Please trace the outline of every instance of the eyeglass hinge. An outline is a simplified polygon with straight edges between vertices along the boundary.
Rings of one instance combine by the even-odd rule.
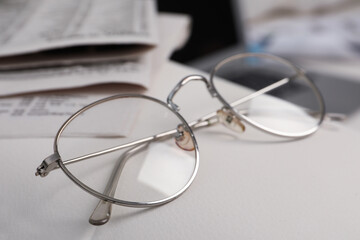
[[[44,177],[48,175],[49,173],[49,172],[58,167],[58,160],[60,160],[60,157],[58,153],[54,153],[46,158],[44,160],[36,170],[36,171],[35,175],[38,176]]]

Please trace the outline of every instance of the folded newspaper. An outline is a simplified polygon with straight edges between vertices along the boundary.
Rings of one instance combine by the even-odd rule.
[[[157,28],[155,4],[153,0],[81,0],[77,1],[69,0],[58,1],[54,0],[2,0],[0,4],[0,70],[27,69],[48,66],[69,65],[83,63],[92,63],[100,61],[112,61],[137,56],[157,44]]]
[[[39,137],[43,137],[54,136],[59,127],[69,116],[82,107],[91,102],[110,95],[128,92],[142,92],[145,88],[140,88],[135,85],[123,84],[125,82],[138,83],[141,85],[148,85],[157,73],[163,64],[174,50],[182,46],[189,35],[189,30],[190,18],[184,15],[164,14],[159,14],[158,22],[159,32],[159,45],[139,59],[139,62],[133,62],[133,68],[125,65],[130,63],[97,64],[90,66],[77,66],[78,70],[71,72],[73,66],[67,66],[59,68],[50,68],[47,74],[40,74],[44,69],[32,70],[26,70],[21,74],[14,71],[13,75],[18,74],[14,81],[10,79],[6,80],[0,78],[0,93],[22,93],[32,91],[60,89],[69,88],[65,91],[55,91],[45,92],[41,94],[27,94],[18,96],[6,97],[0,97],[0,125],[4,126],[0,132],[0,138]],[[95,84],[95,86],[77,89],[72,88],[75,86],[87,86]],[[57,75],[62,70],[63,74]],[[34,74],[29,77],[29,73]],[[131,117],[128,116],[131,122]]]
[[[76,1],[64,0],[60,1],[50,0],[0,0],[0,70],[0,125],[7,126],[0,131],[0,138],[25,137],[41,137],[54,136],[60,124],[79,108],[93,101],[116,93],[131,92],[141,92],[151,85],[151,81],[172,52],[182,46],[186,41],[189,35],[190,20],[188,16],[175,14],[156,14],[154,0],[82,0]],[[120,133],[127,135],[123,130],[119,129]],[[133,119],[129,115],[129,122]]]
[[[77,1],[67,0],[58,1],[54,0],[2,0],[0,4],[0,65],[0,97],[4,97],[27,93],[40,92],[52,90],[81,88],[88,86],[119,83],[134,84],[145,88],[149,86],[152,72],[157,68],[158,61],[153,59],[167,59],[172,51],[186,40],[188,33],[184,29],[188,29],[190,20],[185,16],[167,15],[161,22],[156,11],[155,0],[81,0]],[[167,34],[174,24],[181,25],[171,34]],[[159,33],[159,24],[164,26],[166,32]],[[165,52],[167,56],[154,56]],[[144,52],[148,48],[152,49]]]

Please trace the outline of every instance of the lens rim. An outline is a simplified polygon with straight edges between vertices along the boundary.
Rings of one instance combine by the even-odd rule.
[[[305,74],[305,71],[295,65],[286,59],[269,54],[261,53],[241,53],[229,57],[224,59],[215,65],[210,74],[210,79],[209,79],[212,89],[216,92],[216,96],[222,104],[232,112],[236,116],[241,119],[245,122],[254,127],[264,132],[277,136],[293,138],[300,138],[305,137],[312,134],[318,130],[325,117],[326,110],[324,100],[322,95],[317,87],[311,78]],[[265,126],[259,123],[244,115],[240,114],[233,109],[228,101],[226,101],[216,87],[214,83],[214,77],[219,69],[224,65],[235,60],[238,60],[242,58],[246,58],[248,57],[256,57],[269,59],[274,60],[293,67],[295,71],[299,74],[303,75],[305,79],[314,93],[318,101],[320,109],[320,116],[319,120],[316,125],[308,130],[297,133],[293,133],[285,132],[273,129]]]
[[[197,174],[199,166],[199,152],[198,145],[194,136],[193,132],[187,122],[179,113],[175,111],[171,108],[164,102],[152,97],[140,94],[120,94],[101,99],[90,104],[84,107],[78,111],[68,118],[58,131],[55,138],[54,145],[54,153],[59,155],[60,159],[58,160],[58,164],[67,177],[68,177],[78,186],[85,191],[101,200],[103,200],[115,204],[128,207],[132,207],[141,208],[157,206],[165,204],[177,198],[187,190],[194,180]],[[195,164],[194,169],[191,176],[186,184],[182,188],[172,195],[168,197],[159,200],[153,201],[138,202],[134,201],[129,201],[123,200],[105,195],[93,189],[85,184],[77,178],[70,172],[61,159],[61,155],[58,150],[58,144],[62,133],[66,128],[77,116],[91,108],[103,103],[113,100],[123,98],[137,98],[149,100],[162,105],[169,110],[178,117],[185,126],[189,131],[192,140],[194,144],[195,158]]]

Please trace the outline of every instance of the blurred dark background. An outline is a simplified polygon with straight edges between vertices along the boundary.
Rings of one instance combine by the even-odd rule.
[[[231,46],[243,43],[242,26],[239,26],[238,21],[239,16],[238,12],[237,1],[225,0],[220,1],[216,0],[202,1],[187,0],[179,1],[174,1],[158,0],[158,11],[165,12],[184,13],[190,15],[192,19],[192,29],[190,37],[186,45],[181,50],[177,51],[172,55],[171,59],[183,63],[188,63]]]
[[[347,71],[347,64],[360,61],[360,57],[356,55],[356,51],[348,51],[348,46],[360,46],[359,38],[356,38],[356,33],[360,33],[360,23],[359,19],[360,5],[358,0],[326,0],[312,1],[290,0],[224,0],[192,1],[188,0],[174,1],[157,0],[158,10],[164,12],[184,13],[190,15],[192,20],[191,36],[184,47],[172,55],[171,59],[207,72],[219,61],[228,56],[245,51],[260,52],[268,52],[288,59],[300,66],[304,67],[321,90],[325,98],[328,111],[342,113],[349,115],[359,109],[360,93],[360,83],[358,74],[348,74],[354,71]],[[347,25],[351,25],[353,30],[347,31]],[[337,69],[339,65],[343,66],[344,70]],[[281,25],[276,23],[281,20]]]

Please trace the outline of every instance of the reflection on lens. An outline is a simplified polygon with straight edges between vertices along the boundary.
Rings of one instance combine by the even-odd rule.
[[[324,110],[322,99],[316,88],[313,84],[302,71],[283,59],[274,56],[262,54],[240,54],[219,63],[215,68],[212,74],[212,80],[215,87],[225,102],[232,106],[235,111],[244,119],[256,126],[260,128],[282,136],[304,136],[316,130],[323,118]]]
[[[179,126],[184,126],[183,129],[188,129],[186,124],[181,118],[162,103],[152,98],[138,96],[132,97],[118,96],[98,104],[94,104],[82,112],[67,125],[58,139],[58,150],[62,160],[72,175],[84,184],[99,193],[124,201],[145,203],[159,201],[172,197],[183,191],[192,181],[197,169],[197,148],[190,151],[180,148],[176,142],[176,137],[180,134],[178,130]],[[193,146],[197,146],[191,133],[189,139]],[[109,187],[109,179],[112,179],[114,190]]]

